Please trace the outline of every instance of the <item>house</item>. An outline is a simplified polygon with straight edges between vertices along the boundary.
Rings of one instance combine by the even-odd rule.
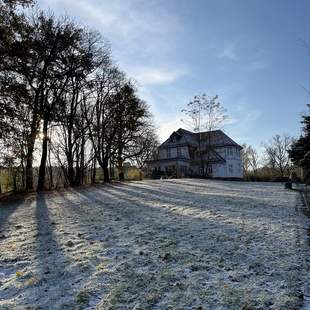
[[[154,176],[163,174],[175,176],[206,176],[216,178],[221,178],[238,179],[243,178],[243,173],[241,153],[242,147],[225,134],[222,130],[218,130],[196,133],[181,128],[172,133],[168,139],[158,147],[158,151],[156,159],[148,162],[149,171],[150,169]]]

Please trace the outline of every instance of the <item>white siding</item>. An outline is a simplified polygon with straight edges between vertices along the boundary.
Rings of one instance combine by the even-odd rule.
[[[223,157],[226,161],[226,163],[222,164],[214,164],[212,168],[213,168],[213,177],[222,178],[243,178],[242,163],[241,155],[240,153],[240,149],[236,147],[231,146],[229,147],[224,147],[215,149],[217,153]]]
[[[185,144],[190,143],[193,147],[197,147],[197,143],[193,139],[191,135],[187,135],[187,136],[180,139],[175,139],[174,141],[168,139],[162,146],[162,147],[159,151],[159,160],[164,160],[153,165],[159,168],[163,171],[168,167],[174,166],[182,171],[185,171],[185,167],[188,167],[192,172],[197,174],[200,171],[199,164],[190,161],[187,162],[183,160],[177,160],[177,158],[185,158],[190,159],[189,151],[189,147],[184,145]],[[220,146],[215,148],[215,152],[217,152],[225,161],[225,163],[212,164],[212,173],[213,177],[220,178],[243,178],[242,161],[240,152],[240,148],[232,145],[233,146]],[[222,141],[223,145],[231,142],[227,139]]]

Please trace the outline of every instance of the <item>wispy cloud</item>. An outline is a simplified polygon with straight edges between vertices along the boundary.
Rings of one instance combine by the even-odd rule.
[[[173,82],[186,75],[186,70],[178,69],[159,68],[143,66],[132,68],[127,68],[127,71],[131,77],[138,81],[139,84],[143,86],[151,85],[164,84],[168,84]]]
[[[169,119],[162,119],[157,130],[157,133],[161,142],[165,141],[171,134],[174,130],[175,131],[180,128],[185,128],[185,126],[183,122],[182,121],[180,116],[176,116]]]
[[[55,8],[59,12],[65,12],[69,15],[77,16],[81,20],[89,25],[102,31],[105,35],[113,37],[113,39],[121,39],[127,42],[136,39],[140,40],[142,35],[154,35],[159,34],[164,35],[168,33],[176,27],[178,23],[176,19],[163,10],[161,6],[152,1],[149,1],[143,4],[138,0],[126,1],[116,0],[110,1],[90,0],[41,0],[45,7]],[[144,47],[153,40],[150,36],[148,41],[144,40]],[[136,46],[140,48],[142,46]]]
[[[262,113],[257,110],[253,110],[249,109],[241,109],[231,114],[220,129],[228,131],[232,138],[241,143],[245,142],[253,144],[257,146],[257,144],[248,139],[253,135],[248,135],[251,131],[255,130],[256,122],[261,117]],[[177,130],[179,128],[184,128],[189,130],[193,130],[182,120],[184,117],[178,113],[177,113],[178,114],[169,118],[162,115],[158,120],[158,124],[157,133],[159,137],[162,142],[168,138],[172,132]]]
[[[258,123],[263,113],[257,109],[253,109],[250,104],[246,103],[247,102],[242,100],[244,99],[240,99],[240,103],[236,105],[234,109],[231,113],[232,122],[227,123],[225,127],[229,131],[233,138],[237,141],[241,143],[246,142],[257,146],[257,141],[251,140],[251,136],[252,137],[256,135]]]
[[[153,90],[159,85],[170,85],[186,75],[188,72],[187,67],[175,61],[175,34],[179,32],[180,22],[177,15],[165,8],[161,2],[151,0],[147,1],[133,0],[129,1],[117,0],[38,0],[40,5],[45,8],[49,7],[58,14],[66,14],[75,18],[91,28],[98,29],[111,44],[113,59],[120,68],[125,71],[128,77],[135,79],[138,83],[140,93],[145,94],[159,93]],[[158,104],[154,96],[148,95],[149,102],[152,107]]]

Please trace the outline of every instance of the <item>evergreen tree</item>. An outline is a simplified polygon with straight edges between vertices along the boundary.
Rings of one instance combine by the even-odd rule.
[[[310,114],[302,116],[302,120],[301,122],[303,126],[302,131],[302,133],[298,140],[295,141],[292,145],[291,149],[289,150],[289,154],[291,159],[293,163],[303,168],[305,174],[304,175],[305,179],[309,181],[310,175]],[[308,104],[308,108],[310,111],[310,104]]]

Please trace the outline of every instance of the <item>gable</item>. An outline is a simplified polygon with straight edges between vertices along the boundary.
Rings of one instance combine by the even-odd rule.
[[[181,146],[186,145],[188,145],[188,141],[186,135],[184,135],[178,132],[179,131],[174,131],[166,141],[162,143],[159,147],[160,149],[164,148]]]
[[[241,149],[242,147],[234,141],[221,130],[217,130],[209,132],[204,132],[200,133],[201,137],[202,140],[204,145],[210,145],[214,147],[227,146],[233,146],[237,147]],[[197,139],[199,139],[198,137],[199,133],[197,133]]]

